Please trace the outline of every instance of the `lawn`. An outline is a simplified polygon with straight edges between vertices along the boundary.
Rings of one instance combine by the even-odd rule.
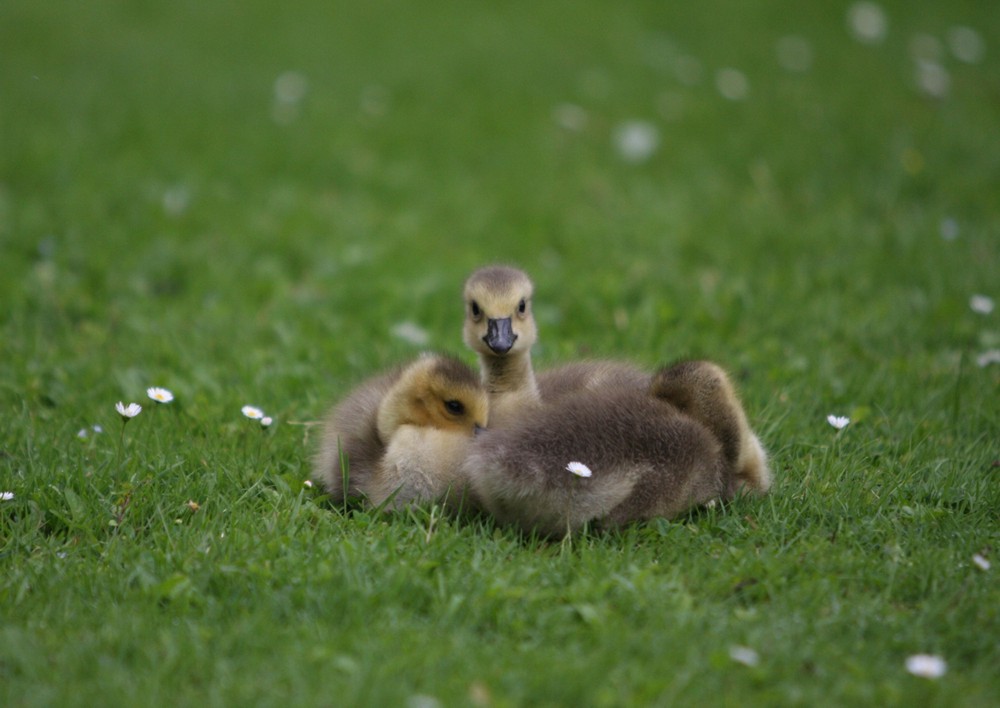
[[[7,0],[0,5],[0,491],[0,701],[3,706],[267,705],[875,705],[994,706],[1000,703],[1000,308],[1000,4],[987,2],[782,3],[524,2],[90,2]],[[519,264],[536,280],[537,369],[588,356],[625,358],[649,367],[690,356],[713,358],[733,373],[775,469],[773,494],[677,518],[550,542],[524,537],[487,519],[452,519],[433,505],[385,516],[334,506],[305,484],[318,419],[361,379],[431,348],[463,356],[461,283],[474,266],[496,261]],[[942,657],[947,671],[937,679],[910,674],[906,659],[920,653]],[[260,406],[275,422],[266,428],[240,414],[244,404]],[[161,405],[146,397],[147,386],[168,387],[176,400]],[[125,424],[115,402],[140,402],[143,411]],[[831,413],[851,421],[839,431],[826,421]]]

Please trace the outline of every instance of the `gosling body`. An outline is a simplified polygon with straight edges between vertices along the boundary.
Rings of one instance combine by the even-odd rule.
[[[714,500],[731,498],[735,490],[733,476],[723,456],[722,445],[704,425],[680,412],[670,403],[643,390],[567,392],[557,403],[526,412],[516,423],[478,435],[462,467],[475,502],[503,523],[512,524],[526,531],[551,536],[574,532],[587,525],[608,528],[657,517],[671,517]],[[570,463],[580,463],[590,471],[590,477],[581,477],[569,470]]]
[[[484,428],[488,421],[488,400],[475,372],[456,359],[427,354],[408,366],[371,379],[357,388],[329,413],[313,468],[313,476],[336,501],[363,498],[375,506],[399,507],[409,503],[433,500],[461,492],[456,471],[476,430]]]
[[[731,379],[722,368],[710,361],[693,360],[678,363],[660,370],[651,378],[650,391],[653,396],[670,402],[681,412],[703,424],[721,443],[724,457],[734,476],[738,490],[762,495],[770,490],[772,479],[766,452],[758,437],[751,428],[743,406]]]

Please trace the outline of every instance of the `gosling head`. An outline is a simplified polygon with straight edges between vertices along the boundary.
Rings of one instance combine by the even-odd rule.
[[[533,284],[525,273],[517,269],[504,266],[488,266],[474,271],[466,282],[464,292],[466,314],[464,329],[464,342],[477,353],[490,357],[503,357],[515,353],[530,350],[537,337],[537,330],[531,311],[531,300],[533,293]]]
[[[476,372],[461,362],[448,356],[426,355],[407,367],[385,396],[379,407],[377,424],[379,436],[386,443],[395,430],[404,425],[412,425],[472,435],[485,428],[488,422],[488,398]]]

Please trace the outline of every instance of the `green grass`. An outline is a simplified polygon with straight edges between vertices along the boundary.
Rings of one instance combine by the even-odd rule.
[[[1000,300],[1000,142],[1000,4],[887,2],[888,34],[880,45],[857,43],[846,29],[847,3],[578,3],[48,3],[8,0],[0,5],[0,395],[0,489],[15,496],[0,503],[0,705],[743,705],[996,705],[1000,700],[999,365],[977,366],[976,356],[1000,346],[1000,311],[978,315],[968,304],[975,293]],[[427,330],[433,348],[462,353],[460,285],[471,268],[496,259],[520,264],[537,280],[538,368],[587,355],[627,358],[649,366],[687,356],[712,357],[737,375],[752,419],[772,454],[777,481],[772,495],[683,518],[545,544],[481,520],[455,521],[430,508],[385,517],[335,510],[304,486],[314,421],[356,382],[419,351],[390,330],[408,320]],[[937,37],[951,86],[943,99],[928,98],[914,87],[913,36]],[[647,120],[660,131],[660,149],[639,165],[621,160],[611,138],[619,124]],[[983,61],[967,65],[952,56],[945,39],[953,25],[973,26],[987,44]],[[814,52],[809,72],[783,71],[774,57],[778,38],[801,35]],[[936,682],[906,674],[905,657],[925,651],[946,658],[949,672]],[[751,86],[745,101],[727,101],[715,88],[716,70],[738,68]],[[309,82],[301,102],[276,108],[275,79],[292,70]],[[120,445],[116,400],[144,403]],[[277,422],[265,433],[238,412],[246,402],[262,406]],[[566,103],[586,111],[578,130],[559,126],[552,113]],[[695,57],[702,74],[693,84],[677,79],[678,57]],[[157,408],[143,393],[152,384],[171,388],[178,400]],[[729,658],[732,646],[752,647],[761,660],[751,668]],[[853,418],[839,434],[824,421],[829,412]],[[942,222],[957,225],[957,238],[941,238]],[[971,560],[978,552],[994,564],[983,572]]]

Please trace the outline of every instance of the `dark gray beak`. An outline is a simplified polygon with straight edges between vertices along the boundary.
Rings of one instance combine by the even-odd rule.
[[[477,424],[475,424],[474,427],[474,436],[478,436],[479,435],[487,429]]]
[[[506,354],[512,347],[517,339],[517,335],[513,333],[511,325],[511,318],[506,318],[502,319],[489,319],[488,322],[487,334],[482,339],[494,353],[500,355]]]

